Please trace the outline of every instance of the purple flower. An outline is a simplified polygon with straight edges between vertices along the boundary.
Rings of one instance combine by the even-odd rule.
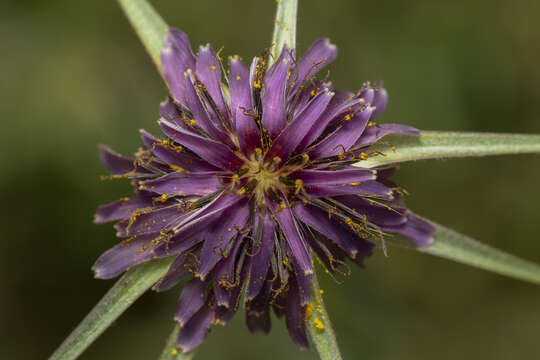
[[[155,284],[155,291],[166,291],[186,278],[175,312],[175,318],[182,326],[177,343],[186,352],[199,347],[212,325],[227,323],[235,313],[244,287],[247,324],[252,332],[270,331],[270,310],[285,318],[291,338],[300,347],[308,347],[305,329],[306,309],[311,297],[314,257],[332,274],[349,260],[360,265],[373,251],[374,243],[383,242],[393,233],[404,235],[417,246],[429,245],[434,228],[403,207],[402,192],[389,178],[396,168],[370,169],[351,165],[381,154],[370,147],[385,135],[393,133],[417,135],[417,129],[401,125],[377,125],[373,119],[386,107],[387,93],[380,83],[364,85],[356,94],[335,90],[330,83],[315,77],[321,69],[336,58],[337,48],[326,39],[317,40],[299,61],[292,50],[285,48],[270,68],[262,56],[254,58],[248,69],[237,56],[230,57],[226,76],[222,75],[223,63],[210,46],[201,46],[196,57],[192,52],[188,37],[180,30],[170,30],[161,55],[162,70],[172,97],[161,104],[159,125],[167,137],[159,139],[141,130],[143,146],[131,159],[102,146],[102,161],[114,178],[130,178],[137,194],[100,207],[95,215],[95,223],[116,221],[117,235],[125,240],[99,257],[93,268],[97,278],[108,279],[118,276],[130,267],[154,258],[175,257],[168,273]]]

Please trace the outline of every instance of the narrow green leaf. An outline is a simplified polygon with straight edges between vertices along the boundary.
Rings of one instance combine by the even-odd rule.
[[[495,155],[535,153],[540,153],[540,135],[501,134],[487,133],[445,132],[423,131],[420,136],[389,136],[384,138],[385,143],[392,144],[395,148],[394,152],[388,144],[377,145],[372,149],[381,151],[387,156],[376,156],[354,164],[363,167],[373,167],[415,160],[442,158],[468,157]]]
[[[160,360],[191,360],[194,356],[195,352],[191,352],[186,354],[182,353],[182,351],[176,347],[176,342],[181,326],[177,321],[166,343],[166,345],[159,359]]]
[[[433,245],[417,248],[418,251],[448,259],[511,277],[540,285],[540,265],[521,259],[489,246],[481,243],[471,238],[437,224],[430,221],[436,228]]]
[[[172,261],[172,258],[153,260],[135,267],[126,272],[115,284],[69,336],[60,346],[50,358],[50,360],[70,360],[75,359],[96,339],[100,336],[111,323],[115,320],[136,300],[156,282],[160,278],[166,273]]]
[[[155,10],[146,0],[118,0],[121,6],[126,15],[149,54],[156,65],[159,71],[161,71],[161,67],[160,54],[163,47],[164,40],[168,31],[168,26],[158,13]]]
[[[272,46],[270,56],[268,62],[270,66],[278,57],[285,44],[292,49],[295,49],[296,41],[296,30],[297,14],[298,0],[276,0],[277,6],[272,42]]]
[[[325,308],[322,296],[322,292],[319,286],[316,274],[313,277],[313,288],[312,299],[307,309],[306,318],[306,323],[308,331],[320,357],[321,360],[340,360],[342,359],[331,323],[327,312]]]

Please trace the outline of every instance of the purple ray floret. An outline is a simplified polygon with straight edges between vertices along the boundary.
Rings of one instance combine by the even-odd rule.
[[[326,39],[317,40],[302,58],[296,60],[294,51],[286,47],[271,67],[262,56],[254,58],[247,67],[237,55],[229,58],[229,70],[223,75],[224,63],[210,45],[202,46],[195,56],[186,33],[173,28],[166,38],[161,56],[162,72],[170,90],[170,97],[160,105],[160,127],[166,137],[158,138],[141,129],[143,145],[133,158],[120,155],[101,145],[101,159],[113,178],[129,178],[135,189],[135,196],[98,207],[95,223],[116,221],[117,234],[123,241],[103,254],[92,267],[97,278],[108,279],[118,276],[131,267],[154,258],[175,257],[169,271],[154,286],[155,291],[167,291],[186,279],[174,313],[175,319],[182,325],[176,344],[186,353],[199,346],[214,325],[227,323],[238,309],[244,288],[247,327],[252,331],[267,333],[270,329],[270,310],[284,318],[292,340],[302,349],[308,346],[305,321],[311,298],[314,264],[320,263],[329,274],[343,274],[347,260],[361,265],[377,246],[397,233],[416,247],[431,244],[434,227],[405,208],[402,196],[407,193],[387,179],[395,172],[393,168],[369,169],[361,166],[369,157],[385,155],[372,147],[388,134],[418,135],[420,131],[405,125],[375,123],[375,118],[386,106],[389,97],[381,82],[365,83],[356,94],[340,91],[316,77],[320,70],[337,57],[337,48]]]

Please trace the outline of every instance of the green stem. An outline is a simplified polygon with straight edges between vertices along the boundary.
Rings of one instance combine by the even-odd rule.
[[[185,354],[180,350],[176,347],[176,341],[181,327],[179,323],[176,323],[167,341],[164,349],[159,359],[160,360],[189,360],[193,358],[195,353],[192,352]]]
[[[60,346],[50,358],[49,360],[70,360],[75,359],[98,337],[136,300],[158,280],[166,273],[172,261],[171,257],[166,259],[153,260],[135,267],[125,273],[106,294]]]
[[[363,167],[373,167],[415,160],[461,157],[471,157],[493,155],[540,153],[540,135],[499,134],[487,133],[445,132],[423,131],[420,136],[385,136],[384,141],[391,144],[395,147],[395,151],[391,150],[389,145],[382,144],[375,146],[371,149],[381,151],[387,156],[377,156],[359,162],[355,165]]]
[[[331,323],[327,312],[325,308],[322,296],[322,290],[320,289],[316,275],[314,273],[313,280],[313,287],[312,300],[308,306],[306,317],[306,323],[308,331],[320,357],[321,360],[340,360],[342,359]]]
[[[424,247],[417,248],[418,251],[441,257],[466,264],[511,277],[540,285],[540,265],[521,259],[489,246],[481,243],[473,239],[430,221],[435,226],[436,230],[433,237],[434,241],[432,245]]]
[[[118,0],[128,19],[160,72],[161,70],[161,65],[160,56],[162,48],[163,48],[164,40],[168,32],[169,27],[161,17],[149,3],[145,0]]]
[[[270,66],[279,56],[282,50],[285,45],[292,49],[295,49],[296,41],[296,28],[297,16],[298,0],[276,0],[277,6],[274,29],[272,39],[272,46],[268,62]]]

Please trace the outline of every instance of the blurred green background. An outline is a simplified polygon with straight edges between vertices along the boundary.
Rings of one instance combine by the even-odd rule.
[[[94,280],[90,268],[99,254],[116,243],[112,227],[92,225],[93,212],[98,205],[131,193],[125,182],[101,182],[98,177],[105,173],[98,160],[97,143],[106,143],[118,151],[130,154],[139,146],[138,129],[143,127],[157,133],[157,104],[167,96],[165,86],[115,1],[3,0],[0,6],[0,76],[0,182],[2,239],[0,243],[0,359],[43,359],[48,357],[115,281]],[[356,90],[364,80],[383,78],[390,95],[389,108],[378,121],[406,123],[423,129],[442,130],[540,133],[540,1],[471,0],[467,1],[356,1],[300,0],[298,46],[301,54],[316,37],[328,36],[339,46],[340,56],[330,69],[336,88]],[[345,359],[531,359],[540,357],[540,287],[406,250],[391,248],[387,259],[379,252],[369,260],[365,270],[356,269],[341,285],[325,277],[321,279],[327,303]],[[522,257],[540,262],[540,156],[518,156],[422,162],[404,165],[396,178],[411,194],[407,202],[416,212]],[[224,55],[238,53],[247,60],[269,45],[276,0],[185,1],[163,0],[152,2],[169,23],[189,33],[193,46],[210,42],[217,48],[224,46]],[[80,358],[84,359],[156,359],[172,326],[172,315],[179,288],[164,294],[147,293]],[[197,359],[316,359],[316,353],[298,351],[287,337],[283,323],[275,320],[270,336],[249,335],[242,310],[228,327],[216,327],[200,349]]]

